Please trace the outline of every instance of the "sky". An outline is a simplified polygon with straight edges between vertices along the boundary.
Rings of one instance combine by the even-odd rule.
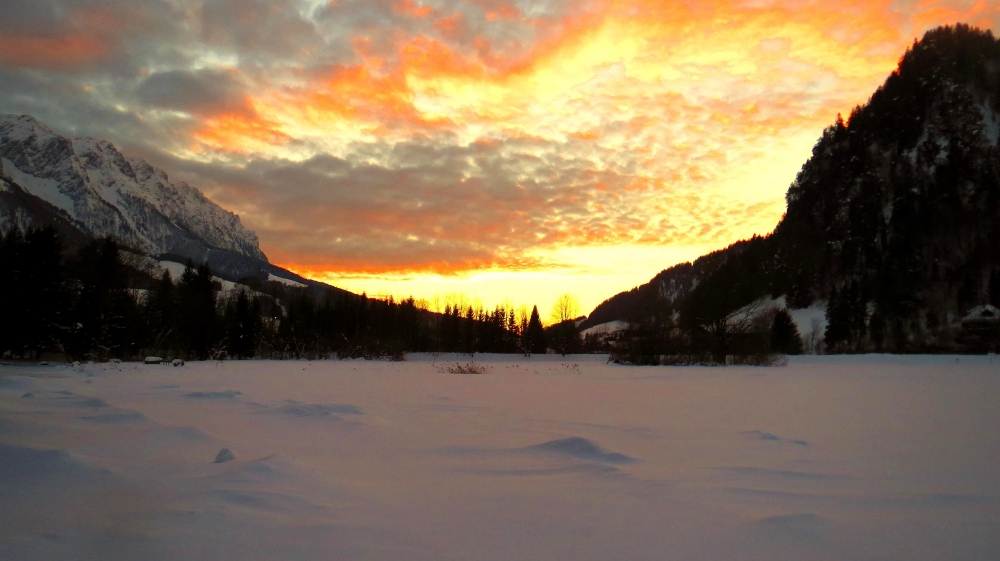
[[[774,228],[785,208],[784,195],[824,128],[868,98],[896,66],[905,49],[928,29],[957,21],[1000,31],[1000,2],[980,0],[723,0],[711,1],[309,0],[0,0],[0,112],[34,115],[62,135],[104,138],[198,188],[257,232],[269,261],[306,276],[361,293],[442,301],[459,293],[490,308],[498,303],[538,305],[543,317],[559,294],[574,294],[586,314],[604,299],[645,282],[664,268]]]

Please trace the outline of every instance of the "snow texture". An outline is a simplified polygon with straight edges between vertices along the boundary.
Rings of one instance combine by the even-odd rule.
[[[779,368],[625,367],[606,363],[607,356],[475,356],[492,369],[482,377],[441,374],[441,365],[471,360],[458,355],[410,355],[407,362],[303,361],[190,362],[183,370],[135,363],[0,367],[0,560],[237,560],[304,559],[449,561],[470,559],[677,560],[979,560],[1000,558],[997,524],[1000,514],[1000,364],[989,356],[802,356]]]
[[[581,336],[585,337],[588,335],[608,335],[618,331],[622,331],[628,327],[628,323],[624,321],[619,321],[617,320],[596,325],[582,331]]]
[[[60,190],[60,183],[56,180],[36,177],[22,171],[10,160],[3,159],[3,171],[11,181],[18,184],[27,191],[72,216],[74,208],[74,202],[72,198]]]
[[[186,269],[186,264],[183,264],[171,261],[155,261],[155,267],[161,271],[157,274],[162,274],[163,270],[169,272],[172,280],[176,282],[182,277]],[[236,291],[241,288],[246,289],[245,286],[217,277],[213,276],[212,279],[220,284],[223,292],[227,293]],[[305,286],[300,283],[299,286]]]
[[[307,286],[302,283],[288,279],[269,273],[268,276],[268,281],[273,281],[293,287],[300,288]]]
[[[182,182],[172,183],[165,171],[153,167],[142,159],[125,157],[110,142],[88,138],[69,139],[59,136],[31,116],[0,114],[0,173],[4,179],[18,184],[29,193],[53,205],[94,236],[113,236],[131,246],[152,254],[183,251],[197,241],[266,262],[255,233],[245,228],[237,215],[218,206],[196,189]]]

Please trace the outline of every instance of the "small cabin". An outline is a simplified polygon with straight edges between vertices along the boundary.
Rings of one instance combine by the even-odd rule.
[[[961,321],[963,330],[970,331],[982,331],[993,330],[1000,326],[1000,309],[988,304],[976,306]]]

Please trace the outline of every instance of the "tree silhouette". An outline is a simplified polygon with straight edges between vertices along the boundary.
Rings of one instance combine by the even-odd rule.
[[[559,296],[554,303],[550,314],[550,318],[554,324],[559,324],[566,321],[576,319],[580,314],[580,307],[579,302],[576,297],[571,294],[567,293]]]
[[[178,290],[178,307],[177,324],[182,347],[186,358],[204,360],[217,355],[222,343],[219,331],[219,316],[217,308],[216,290],[210,268],[206,265],[202,265],[195,269],[189,261],[180,279]]]
[[[0,354],[9,353],[23,357],[33,354],[38,358],[43,349],[55,343],[58,333],[57,329],[65,303],[62,282],[61,244],[53,228],[31,229],[24,235],[15,227],[6,235],[0,234],[0,269],[3,273],[0,277],[0,309],[4,315],[0,325]]]
[[[79,290],[76,295],[76,302],[73,308],[70,331],[67,335],[67,349],[72,357],[100,360],[135,354],[143,344],[145,332],[142,317],[135,298],[129,287],[129,272],[117,242],[109,238],[95,240],[82,249],[70,272],[78,279]]]
[[[525,347],[528,353],[544,354],[547,349],[547,344],[545,332],[538,313],[537,306],[533,306],[531,314],[524,334],[525,342]]]
[[[243,359],[255,356],[261,328],[261,315],[259,302],[257,298],[251,296],[248,289],[240,289],[234,299],[230,299],[226,309],[227,339],[227,352],[230,357]]]
[[[177,339],[175,335],[175,325],[177,299],[176,288],[169,272],[165,270],[153,287],[146,302],[145,311],[152,341],[150,352],[155,355],[160,355],[162,350],[170,349],[173,342]]]
[[[793,355],[802,354],[803,348],[803,342],[798,330],[789,312],[785,309],[781,309],[776,312],[772,321],[770,336],[771,347],[772,351],[784,354]]]

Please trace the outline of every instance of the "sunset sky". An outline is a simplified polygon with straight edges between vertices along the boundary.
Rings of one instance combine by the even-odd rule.
[[[958,21],[1000,30],[1000,1],[618,1],[280,0],[3,0],[0,21],[0,112],[32,114],[63,135],[107,138],[127,154],[141,156],[199,188],[257,232],[269,260],[301,274],[358,292],[425,298],[459,292],[485,303],[538,304],[544,316],[559,293],[577,295],[585,314],[606,297],[640,284],[670,265],[774,228],[784,209],[784,193],[825,127],[866,99],[894,68],[905,49],[928,28]]]

